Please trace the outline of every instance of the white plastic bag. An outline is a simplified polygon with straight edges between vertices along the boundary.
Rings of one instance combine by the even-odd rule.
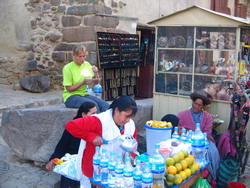
[[[71,155],[67,153],[62,159],[66,160],[68,160],[59,165],[56,165],[54,169],[53,170],[54,172],[64,176],[68,178],[76,181],[80,181],[81,180],[83,176],[82,169],[82,158],[83,152],[85,148],[86,142],[82,140],[81,139],[80,145],[78,150],[78,154]]]

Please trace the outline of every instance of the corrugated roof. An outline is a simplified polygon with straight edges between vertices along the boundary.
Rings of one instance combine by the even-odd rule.
[[[195,5],[192,6],[187,8],[176,12],[160,18],[156,19],[152,21],[148,22],[148,24],[152,24],[151,23],[159,20],[164,19],[173,15],[178,14],[182,12],[186,11],[193,8],[198,8],[211,13],[214,14],[218,15],[219,16],[225,17],[229,19],[230,19],[246,24],[250,24],[250,20],[245,19],[240,17],[237,17],[230,15],[218,12],[205,8]]]

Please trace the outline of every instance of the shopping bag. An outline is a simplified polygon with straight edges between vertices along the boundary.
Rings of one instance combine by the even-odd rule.
[[[196,181],[194,185],[193,184],[192,188],[211,188],[211,186],[206,179],[204,179],[201,177],[199,177]]]
[[[66,156],[69,157],[70,157],[70,159],[66,161],[59,165],[56,165],[54,169],[53,170],[54,172],[64,176],[68,178],[76,181],[80,181],[82,177],[82,172],[80,171],[79,173],[79,167],[77,162],[78,154],[74,154],[76,155]]]
[[[60,158],[65,161],[59,165],[56,165],[54,169],[52,170],[56,173],[64,176],[68,178],[76,181],[80,181],[81,180],[83,176],[82,169],[82,157],[84,149],[85,149],[86,143],[84,140],[81,140],[78,151],[78,154],[71,155],[67,153],[64,157]]]

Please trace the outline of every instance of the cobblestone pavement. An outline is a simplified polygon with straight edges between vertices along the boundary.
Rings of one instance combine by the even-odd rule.
[[[8,146],[2,138],[0,133],[0,188],[58,188],[58,182],[60,177],[52,172],[47,172],[44,168],[44,164],[35,164],[30,161],[25,161],[17,157]],[[3,111],[13,109],[31,108],[56,104],[62,103],[62,91],[51,91],[44,93],[32,93],[22,90],[13,90],[11,86],[1,85],[0,83],[0,122],[1,120],[1,116]],[[246,187],[250,188],[250,172],[248,175],[240,179],[241,183],[245,183]],[[1,167],[5,165],[3,170]]]

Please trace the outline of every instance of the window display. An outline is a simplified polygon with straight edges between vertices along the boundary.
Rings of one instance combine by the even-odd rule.
[[[157,60],[156,70],[155,89],[156,92],[181,95],[190,95],[192,92],[204,89],[213,96],[214,99],[219,100],[229,100],[227,92],[228,86],[224,82],[225,79],[233,79],[238,72],[238,57],[239,51],[236,50],[236,28],[232,27],[183,27],[165,26],[167,27],[159,26],[157,32],[157,46],[156,50]]]

